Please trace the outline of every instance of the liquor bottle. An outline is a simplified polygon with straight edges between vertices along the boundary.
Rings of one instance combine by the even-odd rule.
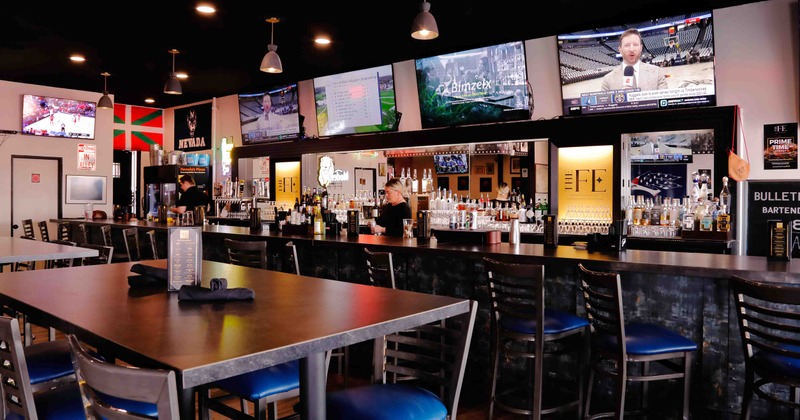
[[[687,200],[686,205],[686,210],[682,219],[682,229],[688,231],[693,231],[695,228],[695,213],[691,210],[689,202]]]
[[[542,198],[539,198],[536,203],[534,208],[534,212],[536,220],[538,221],[542,220],[542,214],[543,216],[542,207]]]
[[[698,206],[702,209],[701,214],[699,228],[700,231],[713,231],[713,219],[711,213],[708,208],[709,207],[705,206]]]
[[[549,206],[547,202],[547,201],[546,197],[542,202],[541,209],[542,215],[544,215],[549,214]]]
[[[635,196],[636,200],[633,206],[633,213],[632,220],[634,225],[643,225],[642,221],[644,209],[645,208],[644,204],[644,200],[642,195]]]
[[[729,190],[728,183],[728,177],[723,175],[722,180],[723,185],[719,194],[720,206],[725,206],[726,209],[730,209],[731,201],[731,194]]]
[[[404,197],[408,199],[413,191],[412,181],[412,176],[411,169],[407,168],[406,176],[405,180]]]
[[[537,222],[541,219],[541,215],[536,213],[533,198],[530,198],[525,210],[526,210],[526,216],[529,222]]]
[[[699,193],[698,202],[703,203],[708,199],[708,175],[704,173],[700,175],[700,188]]]
[[[399,180],[402,185],[405,186],[406,177],[406,173],[405,168],[402,168],[401,170],[401,174]]]
[[[694,171],[692,174],[692,180],[693,184],[692,189],[690,195],[691,199],[691,203],[690,203],[692,207],[698,203],[700,195],[700,178],[698,172]]]
[[[428,184],[427,169],[423,169],[423,175],[421,179],[421,191],[419,191],[423,194],[427,194],[429,192],[428,189]]]
[[[661,219],[663,207],[662,202],[661,196],[655,196],[655,203],[652,207],[650,213],[650,220],[649,224],[656,226],[661,225]]]
[[[419,184],[417,176],[417,169],[414,169],[413,172],[411,188],[411,193],[415,194],[419,193]]]
[[[642,212],[641,225],[650,225],[651,217],[651,211],[653,206],[652,204],[652,200],[648,198],[648,199],[645,200],[644,206]]]
[[[717,214],[716,222],[717,224],[717,231],[722,232],[729,232],[731,228],[730,224],[731,220],[731,217],[727,210],[727,206],[724,204],[722,204]]]

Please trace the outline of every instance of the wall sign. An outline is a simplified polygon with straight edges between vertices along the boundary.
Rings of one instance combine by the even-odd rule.
[[[174,114],[174,150],[195,151],[210,149],[211,144],[212,107],[210,103],[175,109]]]
[[[77,145],[77,169],[85,171],[96,171],[96,145],[92,144],[85,144],[81,143]]]
[[[788,229],[791,233],[790,255],[794,258],[800,258],[800,182],[782,181],[749,181],[748,186],[748,204],[747,255],[760,256],[769,256],[770,233],[768,220],[781,220],[788,225]]]
[[[798,163],[797,137],[798,127],[798,123],[787,123],[783,124],[768,124],[764,125],[764,170],[779,169],[798,169]]]

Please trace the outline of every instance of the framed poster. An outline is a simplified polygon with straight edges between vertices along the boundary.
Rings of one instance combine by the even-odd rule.
[[[107,178],[103,176],[73,175],[66,175],[66,187],[65,202],[68,204],[85,204],[89,203],[98,204],[106,204],[107,200]]]
[[[486,192],[492,192],[492,178],[486,177],[481,177],[479,181],[480,193]]]
[[[513,174],[520,174],[521,172],[521,158],[517,157],[511,157],[510,160],[510,173]]]
[[[457,190],[460,191],[468,191],[469,189],[469,176],[459,176],[457,180]]]
[[[437,180],[437,188],[440,188],[444,190],[449,190],[449,177],[445,176],[443,177],[438,177]]]
[[[783,169],[798,169],[798,146],[797,141],[798,123],[786,123],[782,124],[764,124],[764,170]]]
[[[487,175],[494,175],[495,171],[495,165],[492,161],[492,163],[487,163],[485,164],[486,172]]]
[[[476,174],[480,175],[485,174],[485,166],[481,165],[476,165],[474,168]]]

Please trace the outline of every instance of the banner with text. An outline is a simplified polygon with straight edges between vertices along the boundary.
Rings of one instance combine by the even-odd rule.
[[[791,254],[793,258],[800,258],[800,182],[782,180],[778,181],[748,181],[748,204],[747,255],[760,256],[767,256],[769,248],[769,237],[768,220],[781,220],[790,226],[791,240]]]
[[[783,124],[764,124],[764,170],[777,169],[798,169],[798,163],[797,137],[798,127],[798,123],[787,123]]]
[[[204,104],[194,105],[183,108],[175,109],[174,114],[174,150],[191,151],[197,151],[211,149],[212,104],[209,102]]]

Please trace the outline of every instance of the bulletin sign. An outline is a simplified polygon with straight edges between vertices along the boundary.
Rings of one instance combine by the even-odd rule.
[[[558,195],[559,199],[558,214],[558,219],[585,217],[612,218],[617,213],[613,210],[614,188],[613,146],[564,147],[558,148]],[[580,215],[575,211],[580,211]]]
[[[747,247],[746,254],[754,256],[767,256],[769,248],[769,237],[768,220],[781,220],[790,226],[791,240],[790,244],[792,258],[800,258],[800,182],[795,182],[784,180],[777,181],[748,181],[747,208],[748,225],[747,232]]]
[[[798,123],[787,123],[783,124],[768,124],[764,125],[764,170],[781,169],[798,169],[798,146],[797,141],[798,127]]]

